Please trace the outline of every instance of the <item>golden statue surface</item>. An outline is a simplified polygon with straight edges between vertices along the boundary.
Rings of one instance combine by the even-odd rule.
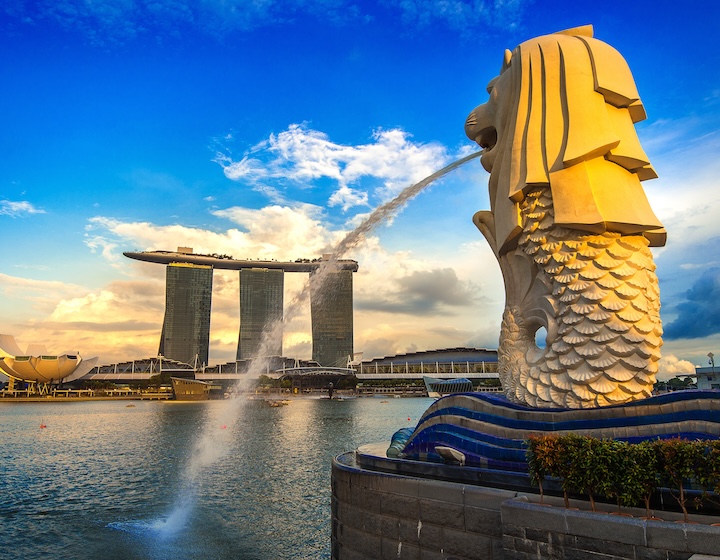
[[[500,337],[499,370],[505,394],[513,401],[536,407],[590,408],[650,397],[662,346],[658,279],[649,246],[663,246],[666,238],[665,230],[651,209],[640,181],[657,177],[639,141],[633,124],[647,118],[627,63],[614,48],[592,37],[592,27],[586,26],[532,39],[505,53],[501,74],[488,84],[489,101],[473,110],[465,125],[467,136],[485,149],[480,162],[489,173],[490,211],[478,211],[472,219],[493,249],[502,270],[507,296]],[[546,346],[537,347],[536,332],[546,328]]]

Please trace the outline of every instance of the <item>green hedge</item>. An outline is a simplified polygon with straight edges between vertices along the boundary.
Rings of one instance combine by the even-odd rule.
[[[699,440],[691,441],[682,439],[650,440],[635,444],[609,439],[599,439],[571,434],[567,435],[545,435],[531,436],[527,442],[527,461],[532,482],[539,485],[542,502],[543,496],[543,481],[549,477],[560,479],[567,508],[569,493],[583,493],[588,495],[593,512],[596,498],[614,501],[620,506],[636,506],[644,502],[647,516],[650,517],[650,498],[659,487],[668,487],[688,520],[688,488],[702,488],[704,498],[715,501],[720,493],[720,441]],[[700,501],[696,500],[695,507],[701,506]]]

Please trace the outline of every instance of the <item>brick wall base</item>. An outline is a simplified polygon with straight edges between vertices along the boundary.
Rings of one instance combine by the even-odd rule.
[[[696,555],[720,555],[720,528],[708,524],[720,519],[704,519],[702,524],[687,524],[670,521],[647,521],[638,517],[627,517],[565,508],[560,505],[548,506],[531,503],[527,496],[508,490],[372,471],[357,466],[354,452],[337,456],[332,465],[332,560],[547,560],[621,560],[686,560]]]

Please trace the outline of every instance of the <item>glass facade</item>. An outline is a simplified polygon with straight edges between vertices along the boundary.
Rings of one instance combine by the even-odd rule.
[[[263,349],[264,332],[274,327],[278,321],[282,323],[283,317],[284,291],[284,271],[275,269],[259,268],[240,269],[240,324],[237,356],[238,360],[249,359],[257,357],[261,354],[265,356],[282,356],[282,330],[278,331],[272,340],[266,341]]]
[[[159,350],[159,354],[170,359],[194,365],[196,356],[200,366],[208,363],[213,271],[212,267],[185,263],[172,263],[166,266],[166,305]]]
[[[331,272],[324,272],[322,276],[310,275],[311,291],[311,313],[313,346],[312,347],[312,359],[323,366],[334,367],[345,367],[349,355],[353,354],[353,283],[351,270],[339,270]]]

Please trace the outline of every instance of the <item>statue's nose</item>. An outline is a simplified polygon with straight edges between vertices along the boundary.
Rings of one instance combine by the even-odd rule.
[[[493,125],[488,109],[488,104],[483,104],[474,109],[469,115],[466,120],[465,127],[465,132],[469,139],[474,141],[480,144],[479,139],[481,131]]]

